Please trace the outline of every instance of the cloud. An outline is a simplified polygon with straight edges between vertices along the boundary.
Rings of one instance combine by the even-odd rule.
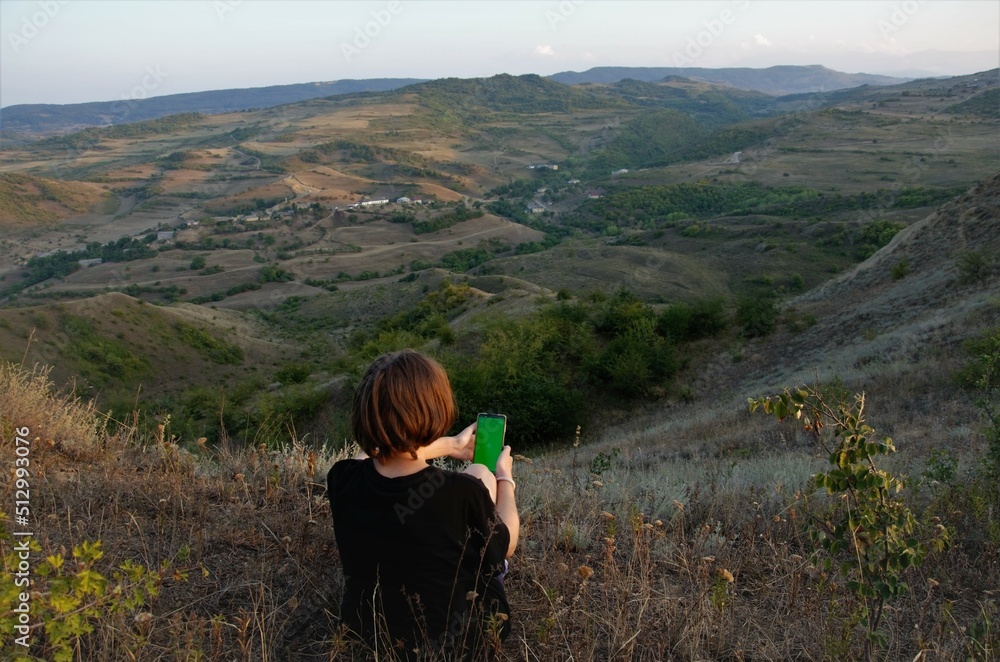
[[[550,45],[540,45],[535,48],[534,52],[539,55],[548,56],[554,56],[555,52]]]
[[[754,35],[754,40],[757,45],[767,47],[771,47],[772,43],[764,36],[758,33]]]

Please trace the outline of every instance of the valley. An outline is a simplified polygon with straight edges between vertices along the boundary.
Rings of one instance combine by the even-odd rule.
[[[848,416],[809,428],[747,412],[747,400],[808,384],[832,405],[864,393],[865,441],[892,434],[899,452],[868,459],[905,480],[905,492],[884,498],[912,509],[918,519],[901,544],[927,560],[888,574],[909,582],[886,603],[884,659],[987,659],[996,650],[1000,535],[996,515],[996,361],[1000,323],[1000,120],[994,110],[1000,70],[975,75],[779,96],[686,78],[563,83],[535,76],[447,79],[236,112],[180,114],[5,143],[0,152],[0,391],[4,430],[29,428],[46,551],[101,539],[105,559],[77,556],[74,573],[99,569],[140,607],[89,594],[99,635],[79,635],[83,653],[134,651],[143,659],[366,659],[340,628],[336,599],[343,586],[325,498],[325,471],[353,451],[347,419],[352,388],[368,363],[383,352],[414,346],[436,357],[448,371],[464,426],[480,411],[507,411],[523,532],[506,584],[518,614],[503,659],[861,659],[868,642],[861,614],[876,599],[852,584],[863,543],[840,551],[843,567],[824,566],[814,536],[850,491],[830,495],[809,476],[838,467],[825,448]],[[111,575],[137,559],[149,572]],[[865,529],[886,541],[890,526]]]
[[[386,92],[351,94],[240,113],[179,115],[54,137],[0,151],[0,201],[3,205],[0,280],[5,360],[47,361],[61,380],[78,374],[78,365],[60,358],[67,344],[31,320],[59,329],[60,310],[117,292],[203,326],[206,333],[249,348],[267,337],[282,337],[284,358],[238,368],[272,375],[296,352],[322,382],[351,355],[350,345],[400,308],[353,308],[348,317],[330,311],[388,288],[429,290],[444,281],[469,283],[486,298],[444,318],[459,335],[496,316],[496,301],[596,296],[625,289],[654,307],[718,299],[733,307],[743,297],[787,297],[813,289],[869,256],[893,235],[995,170],[997,119],[946,113],[947,108],[994,88],[995,72],[970,77],[779,98],[673,77],[667,82],[564,85],[533,76],[427,82]],[[140,400],[158,408],[180,388],[174,378],[152,370],[143,375]],[[120,404],[135,399],[135,380],[109,377],[103,383],[78,384]],[[190,368],[188,390],[234,378]],[[149,366],[164,359],[136,340],[129,351]],[[247,321],[235,337],[216,318],[225,311]],[[184,349],[165,337],[161,348],[183,363]],[[541,304],[517,304],[521,317]],[[98,333],[112,331],[98,320]]]

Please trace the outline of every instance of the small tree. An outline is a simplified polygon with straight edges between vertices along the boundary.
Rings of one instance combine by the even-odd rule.
[[[875,645],[884,646],[887,640],[880,629],[887,601],[906,594],[908,587],[902,578],[905,569],[922,563],[927,550],[917,537],[917,520],[897,495],[903,489],[903,482],[875,464],[875,457],[895,452],[892,440],[887,437],[879,439],[864,418],[865,395],[856,393],[852,399],[822,394],[817,388],[800,388],[795,390],[787,389],[775,396],[749,400],[750,412],[761,409],[781,420],[793,415],[815,437],[828,454],[831,468],[812,477],[816,486],[841,497],[832,502],[831,511],[822,516],[812,516],[811,538],[829,555],[825,560],[828,569],[843,551],[850,555],[840,563],[839,571],[846,578],[848,587],[860,598],[862,622],[866,625],[865,660],[872,660]],[[940,529],[935,545],[944,545],[946,532]]]

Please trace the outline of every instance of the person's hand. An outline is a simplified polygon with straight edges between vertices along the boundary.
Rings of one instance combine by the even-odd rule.
[[[472,461],[474,456],[475,442],[475,435],[478,423],[474,422],[452,438],[453,449],[447,456],[457,460],[468,461]]]
[[[448,436],[441,437],[417,451],[418,458],[424,460],[431,460],[441,457],[450,457],[457,460],[472,461],[474,454],[476,423],[473,423],[454,437]]]
[[[512,465],[513,461],[511,455],[511,447],[505,444],[497,460],[495,476],[498,478],[507,478],[513,480],[512,471]]]

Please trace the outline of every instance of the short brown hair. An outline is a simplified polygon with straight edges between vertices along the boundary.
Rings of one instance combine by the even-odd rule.
[[[433,359],[419,352],[409,349],[378,356],[368,368],[355,391],[352,412],[352,429],[356,441],[365,452],[381,461],[398,453],[407,453],[416,459],[416,450],[429,444],[446,433],[454,422],[457,412],[449,380],[442,366]]]

